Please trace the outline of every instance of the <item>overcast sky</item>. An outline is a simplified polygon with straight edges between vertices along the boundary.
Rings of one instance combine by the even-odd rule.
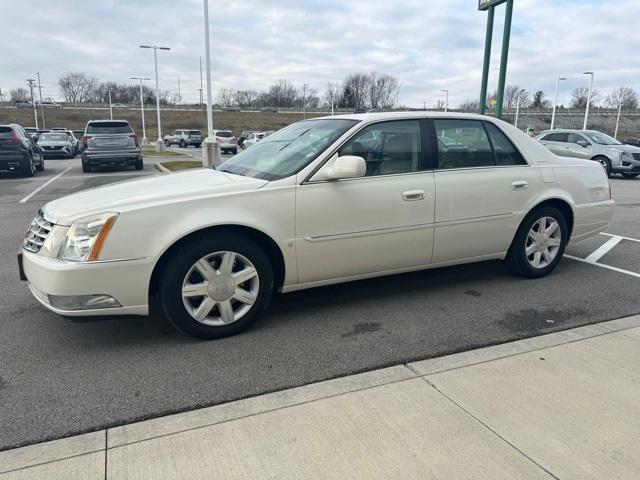
[[[440,89],[450,89],[450,104],[478,98],[487,13],[477,11],[477,0],[210,0],[212,30],[214,91],[223,88],[262,90],[274,80],[286,77],[300,87],[304,83],[323,91],[328,81],[340,81],[348,72],[373,70],[396,75],[401,83],[399,103],[409,106],[433,106],[442,95]],[[170,46],[171,52],[159,52],[160,88],[176,90],[180,74],[183,99],[196,102],[199,97],[199,58],[204,52],[202,0],[100,0],[30,0],[19,9],[19,0],[0,0],[0,87],[5,94],[39,71],[44,85],[43,96],[58,98],[57,77],[68,71],[83,71],[103,81],[131,82],[128,77],[140,74],[153,77],[153,52],[137,48],[142,43]],[[570,77],[561,84],[559,103],[568,103],[569,91],[588,82],[584,70],[596,70],[595,86],[604,93],[623,84],[640,90],[640,30],[637,26],[640,0],[515,0],[507,84],[517,84],[531,92],[541,89],[551,98],[558,74]],[[496,88],[504,12],[503,5],[496,10],[490,88]]]

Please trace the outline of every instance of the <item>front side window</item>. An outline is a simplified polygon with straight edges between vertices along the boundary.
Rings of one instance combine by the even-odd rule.
[[[576,133],[569,133],[567,139],[567,143],[571,143],[576,144],[581,141],[586,143],[586,139],[582,136]]]
[[[556,133],[552,133],[547,135],[540,140],[548,141],[551,141],[563,143],[567,143],[568,141],[568,133],[565,133],[560,132]]]
[[[475,168],[495,165],[494,155],[487,135],[481,121],[471,120],[441,119],[443,120],[434,120],[434,126],[436,131],[438,151],[438,165],[440,169]]]
[[[415,172],[420,170],[421,144],[420,123],[416,120],[403,120],[378,123],[366,127],[349,140],[339,151],[339,155],[354,155],[364,158],[367,166],[366,176],[397,174]]]
[[[299,171],[311,162],[358,122],[354,120],[340,119],[320,119],[299,122],[290,125],[278,131],[233,157],[221,165],[217,170],[268,180],[275,180],[287,177]]]

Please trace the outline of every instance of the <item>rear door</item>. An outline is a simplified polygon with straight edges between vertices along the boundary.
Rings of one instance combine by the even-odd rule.
[[[136,148],[134,134],[128,122],[93,122],[88,125],[86,134],[88,149],[103,151],[114,151],[132,149]]]
[[[438,164],[434,174],[436,195],[433,263],[469,259],[480,259],[485,256],[498,254],[507,250],[515,231],[514,223],[538,193],[539,181],[536,169],[528,165],[524,158],[500,129],[490,122],[462,119],[434,119],[433,123],[438,147]]]
[[[568,141],[568,133],[562,132],[553,132],[546,135],[539,140],[542,144],[546,146],[550,151],[557,155],[562,156],[569,156]]]

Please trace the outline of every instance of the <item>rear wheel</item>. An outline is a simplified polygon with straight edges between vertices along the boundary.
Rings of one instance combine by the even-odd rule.
[[[198,236],[184,245],[169,259],[162,272],[158,290],[159,303],[163,312],[178,330],[195,337],[207,339],[219,338],[236,334],[249,327],[266,310],[274,288],[272,266],[265,252],[251,240],[241,235],[221,233],[214,236]]]
[[[142,170],[143,168],[143,159],[141,158],[136,159],[136,160],[134,165],[136,170]]]
[[[237,148],[236,148],[232,150],[232,152],[234,155],[237,154]]]
[[[84,173],[88,173],[92,171],[92,167],[91,166],[88,162],[86,163],[83,162],[82,165],[82,170]]]
[[[25,167],[25,176],[28,177],[32,177],[34,176],[36,172],[36,168],[34,162],[32,154],[29,158],[27,163]]]
[[[594,158],[594,160],[598,161],[603,167],[605,169],[607,176],[611,176],[612,172],[612,168],[610,160],[606,157],[602,156],[599,156]]]
[[[522,222],[509,249],[505,262],[512,272],[518,275],[529,278],[536,278],[544,276],[551,272],[557,265],[562,257],[568,238],[568,228],[563,214],[557,208],[548,206],[539,208],[530,213]]]
[[[165,138],[164,143],[166,147],[170,147],[171,143],[170,144],[169,140],[166,140]]]
[[[640,174],[636,173],[622,173],[623,177],[628,178],[635,178],[639,176]]]

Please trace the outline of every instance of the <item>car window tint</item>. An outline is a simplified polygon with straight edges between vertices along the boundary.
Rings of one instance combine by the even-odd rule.
[[[339,151],[339,156],[350,155],[360,156],[366,160],[366,176],[387,175],[420,171],[421,141],[420,126],[418,120],[407,120],[405,121],[394,121],[375,124],[364,128],[348,141]]]
[[[488,132],[494,151],[496,159],[496,163],[498,166],[521,165],[527,165],[525,160],[512,143],[498,127],[489,122],[485,122],[485,126]]]
[[[87,134],[128,134],[133,132],[130,126],[127,122],[92,122],[87,125]]]
[[[216,132],[215,136],[223,138],[229,138],[233,136],[232,132],[230,131],[220,131]]]
[[[4,139],[8,139],[13,138],[13,129],[10,127],[0,126],[0,138]]]
[[[444,119],[433,121],[436,132],[438,149],[438,165],[440,169],[469,168],[491,166],[495,165],[494,155],[486,133],[481,121],[475,120],[463,120]]]
[[[567,143],[568,138],[568,134],[566,133],[559,132],[557,133],[553,133],[549,134],[542,139],[542,140],[547,141],[552,141],[556,142]]]
[[[586,141],[586,139],[582,136],[578,134],[574,133],[569,133],[567,138],[567,142],[576,144],[580,141]]]

